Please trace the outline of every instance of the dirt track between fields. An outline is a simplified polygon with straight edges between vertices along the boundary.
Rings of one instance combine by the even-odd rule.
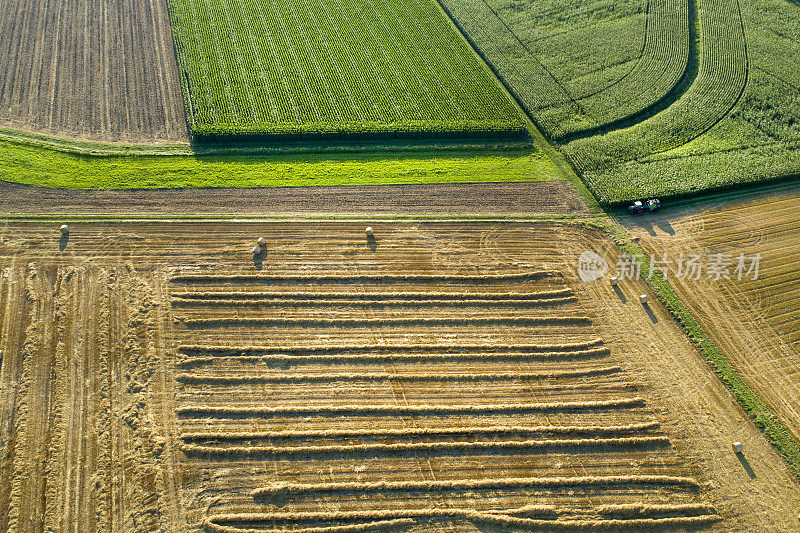
[[[95,2],[84,0],[5,0],[0,7],[0,125],[8,128],[86,140],[132,143],[189,142],[168,14],[165,0],[102,0]]]
[[[0,214],[29,215],[60,214],[160,215],[210,215],[252,217],[293,214],[316,216],[327,214],[373,214],[492,215],[551,213],[576,214],[587,213],[587,208],[567,182],[556,180],[545,182],[354,186],[245,189],[192,189],[170,190],[92,191],[56,189],[27,186],[0,181]]]
[[[673,517],[713,531],[788,531],[796,528],[800,496],[796,480],[659,305],[644,310],[635,296],[647,290],[643,283],[623,282],[620,296],[605,283],[581,284],[575,277],[576,254],[595,249],[613,263],[616,247],[597,232],[567,225],[510,223],[376,223],[374,239],[365,239],[362,223],[74,223],[67,240],[51,224],[15,223],[0,225],[1,454],[0,528],[66,531],[195,531],[233,525],[298,524],[303,512],[338,512],[311,523],[325,525],[391,519],[394,531],[500,531],[502,523],[551,525],[572,520],[576,531],[599,526],[611,517],[634,521],[640,511],[614,505],[640,504],[668,530],[683,530]],[[250,250],[258,235],[268,237],[267,254],[254,258]],[[746,443],[742,462],[729,449],[732,439]]]

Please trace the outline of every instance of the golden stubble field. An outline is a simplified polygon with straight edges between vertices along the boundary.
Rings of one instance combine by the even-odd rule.
[[[730,260],[727,275],[719,279],[705,270],[698,278],[672,279],[673,284],[683,300],[689,305],[741,375],[778,414],[796,439],[800,439],[800,315],[797,308],[800,295],[800,212],[800,196],[796,186],[776,186],[777,191],[766,195],[744,195],[703,210],[666,212],[641,228],[634,230],[649,253],[660,255],[666,253],[674,259],[699,255],[706,266],[714,253]],[[736,269],[740,254],[745,257],[748,270],[756,256],[760,256],[757,280],[755,271],[738,275]]]
[[[661,308],[637,303],[644,284],[624,281],[617,292],[605,283],[581,284],[576,276],[576,257],[584,249],[596,250],[613,263],[617,248],[598,231],[574,225],[522,223],[373,223],[375,239],[365,239],[363,223],[75,223],[67,240],[51,225],[15,223],[0,228],[0,410],[0,529],[15,531],[463,531],[639,529],[742,531],[795,530],[800,497],[795,479]],[[266,253],[256,258],[249,252],[258,236],[267,237]],[[734,439],[745,443],[745,456],[737,458],[729,447]]]

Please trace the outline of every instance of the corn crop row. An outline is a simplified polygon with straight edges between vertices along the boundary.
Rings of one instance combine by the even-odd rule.
[[[699,4],[701,46],[697,77],[685,93],[665,110],[634,126],[611,132],[605,135],[576,140],[565,145],[565,149],[573,164],[584,172],[608,171],[629,161],[641,160],[653,154],[681,146],[707,131],[727,114],[741,96],[747,80],[748,64],[744,27],[737,0],[706,1]],[[662,179],[657,173],[649,178],[656,181]],[[602,186],[595,177],[594,187]],[[686,191],[691,187],[692,183],[685,183]]]
[[[689,26],[689,0],[650,0],[649,5],[644,48],[641,57],[632,71],[617,83],[602,91],[579,101],[585,110],[596,120],[596,127],[604,126],[641,112],[668,95],[680,80],[687,68],[691,49]]]

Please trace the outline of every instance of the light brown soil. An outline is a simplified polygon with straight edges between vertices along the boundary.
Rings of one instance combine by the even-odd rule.
[[[703,211],[686,214],[677,209],[652,219],[653,227],[634,229],[647,249],[658,254],[665,252],[675,259],[682,252],[687,255],[692,253],[703,254],[705,261],[711,253],[727,254],[733,257],[729,280],[708,280],[704,272],[701,281],[673,279],[672,283],[683,299],[692,309],[738,371],[780,417],[796,438],[800,439],[800,315],[797,298],[800,294],[800,240],[797,235],[800,228],[800,191],[782,186],[777,193],[736,199]],[[758,252],[762,255],[758,280],[751,280],[747,274],[740,281],[734,271],[738,256],[754,257]]]
[[[165,0],[102,0],[95,2],[84,0],[6,0],[0,7],[0,126],[80,139],[132,143],[189,142],[167,9]]]
[[[61,241],[53,225],[10,223],[0,228],[0,350],[1,439],[0,530],[109,531],[213,531],[235,526],[249,528],[384,524],[391,531],[504,531],[510,529],[706,529],[718,531],[785,531],[796,529],[800,490],[783,463],[660,307],[642,308],[635,296],[645,290],[643,283],[623,282],[624,302],[606,283],[580,284],[574,274],[577,252],[594,248],[613,262],[616,247],[596,232],[569,225],[508,223],[375,223],[375,239],[365,240],[362,223],[72,224],[70,237]],[[261,234],[268,239],[266,254],[254,259],[250,249]],[[742,463],[730,449],[732,439],[746,443]]]
[[[258,217],[292,214],[316,216],[323,214],[375,214],[492,215],[547,213],[580,214],[587,212],[587,208],[567,182],[556,180],[544,182],[349,186],[246,189],[204,189],[105,191],[84,191],[33,187],[0,181],[0,213],[20,215],[69,214],[168,215],[177,214]]]

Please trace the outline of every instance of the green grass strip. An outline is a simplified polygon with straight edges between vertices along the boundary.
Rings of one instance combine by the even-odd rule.
[[[655,292],[658,298],[680,325],[691,341],[734,395],[735,399],[786,461],[796,476],[800,479],[800,446],[778,418],[741,377],[705,331],[692,313],[672,289],[660,272],[656,271],[647,282]],[[632,242],[624,242],[620,247],[624,252],[641,259],[642,271],[650,272],[650,263],[648,258],[637,244]]]
[[[511,150],[427,150],[411,152],[385,152],[272,154],[182,155],[161,156],[127,155],[94,156],[73,154],[38,146],[0,140],[0,165],[3,180],[23,184],[68,189],[139,189],[162,188],[321,186],[338,185],[544,181],[563,178],[563,172],[542,150],[530,147]]]

